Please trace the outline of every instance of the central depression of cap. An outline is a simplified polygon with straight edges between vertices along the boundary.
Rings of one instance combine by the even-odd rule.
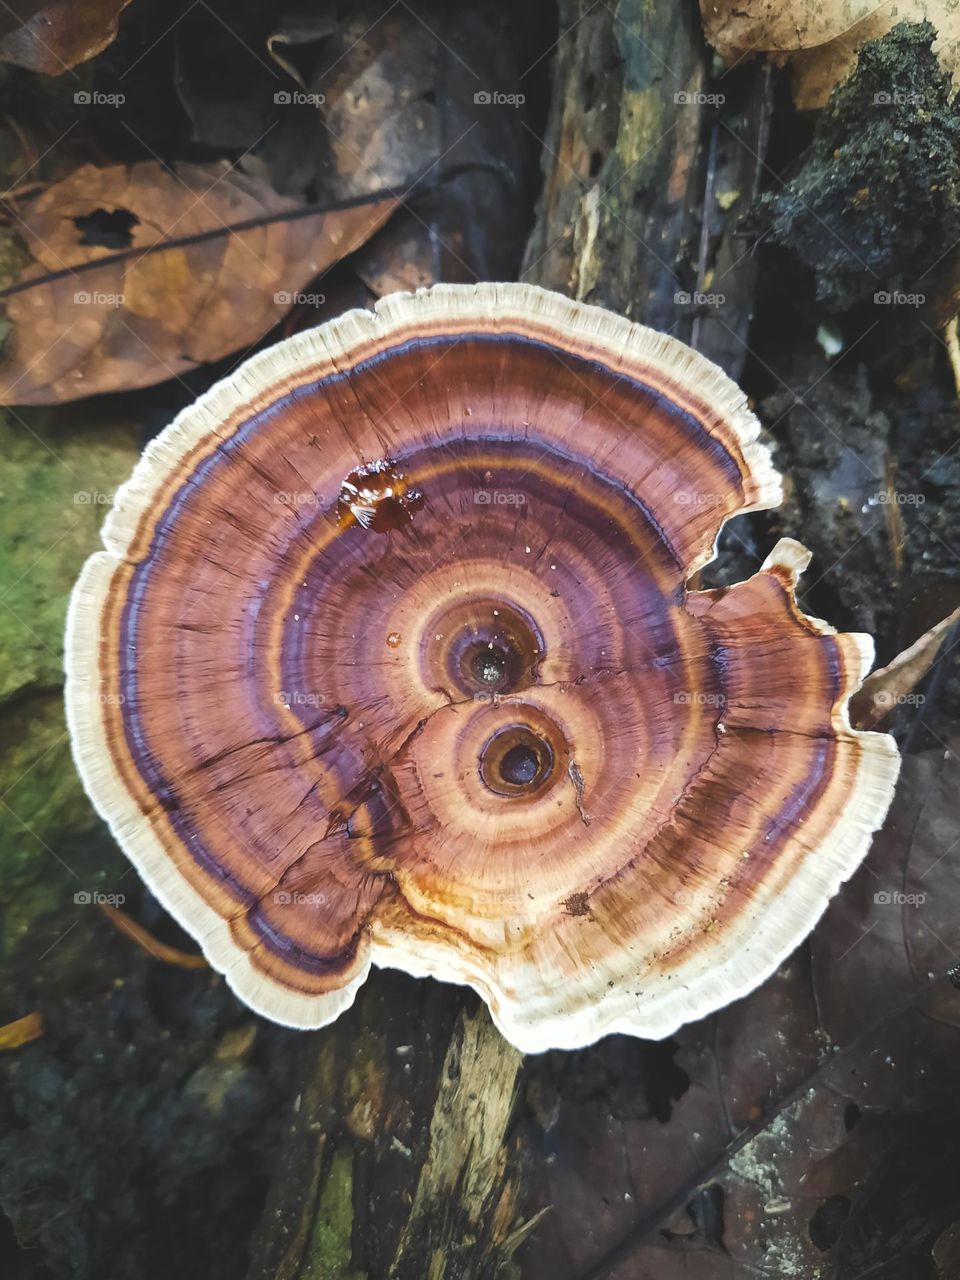
[[[596,311],[517,286],[513,309],[490,323],[482,290],[431,291],[298,337],[245,366],[158,437],[121,497],[75,595],[69,644],[71,725],[87,787],[149,883],[254,1008],[295,1025],[322,1025],[348,1004],[372,961],[474,984],[507,1034],[526,1049],[586,1042],[609,1028],[659,1035],[757,982],[810,925],[881,817],[896,766],[887,738],[850,731],[843,708],[865,665],[861,637],[839,636],[799,612],[792,593],[803,552],[785,543],[751,580],[719,592],[687,591],[728,516],[776,503],[780,487],[739,392],[718,370],[679,344]]]

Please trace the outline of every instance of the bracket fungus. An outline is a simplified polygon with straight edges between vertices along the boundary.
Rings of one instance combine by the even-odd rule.
[[[777,505],[782,488],[742,392],[713,364],[675,339],[531,286],[480,284],[392,296],[259,353],[185,411],[149,445],[104,523],[105,549],[88,560],[72,598],[67,637],[68,715],[77,762],[89,794],[147,883],[248,1005],[274,1020],[303,1028],[326,1025],[349,1006],[373,963],[473,986],[508,1039],[525,1051],[582,1046],[612,1031],[659,1038],[753,989],[804,937],[865,853],[891,799],[899,759],[891,737],[851,729],[846,704],[872,662],[872,641],[804,615],[794,593],[809,553],[784,539],[750,579],[718,590],[689,589],[730,516]]]

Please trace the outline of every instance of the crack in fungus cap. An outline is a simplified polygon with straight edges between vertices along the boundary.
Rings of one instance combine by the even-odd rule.
[[[891,737],[851,729],[846,703],[872,662],[872,642],[802,614],[794,590],[809,553],[784,539],[750,580],[717,590],[690,590],[727,518],[778,504],[781,486],[743,394],[719,368],[675,339],[532,286],[481,284],[395,295],[262,351],[189,407],[149,445],[104,523],[104,550],[89,558],[71,599],[66,646],[68,716],[76,760],[90,797],[149,886],[252,1009],[302,1028],[326,1025],[349,1006],[373,963],[475,987],[505,1036],[524,1051],[585,1045],[612,1031],[660,1038],[755,988],[805,936],[864,854],[891,801],[899,760]]]

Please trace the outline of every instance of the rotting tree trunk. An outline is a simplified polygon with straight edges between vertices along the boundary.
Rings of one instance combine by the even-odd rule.
[[[562,0],[555,80],[543,154],[544,182],[536,226],[528,244],[523,277],[687,340],[737,377],[743,364],[755,276],[753,254],[740,224],[760,186],[772,101],[769,71],[753,66],[735,77],[736,110],[726,83],[709,84],[696,0],[669,3],[622,0],[616,5],[594,5],[588,0]]]
[[[523,1274],[513,1255],[550,1209],[525,1181],[528,1166],[511,1125],[523,1059],[495,1030],[482,1003],[462,990],[375,971],[352,1009],[333,1027],[302,1038],[302,1088],[283,1141],[267,1208],[255,1238],[249,1280],[474,1280]],[[706,56],[693,0],[625,0],[609,6],[562,0],[553,89],[543,156],[544,186],[523,277],[690,338],[699,320],[693,308],[678,314],[677,290],[702,284],[716,256],[733,258],[728,222],[710,227],[709,247],[700,223],[705,184],[702,104],[681,99],[703,91]],[[711,175],[723,167],[723,147],[711,143]],[[756,94],[745,128],[763,128]],[[748,205],[750,179],[731,161]],[[733,323],[744,322],[750,307],[739,306]]]
[[[587,0],[561,0],[560,29],[568,34],[558,43],[554,90],[544,149],[545,180],[538,221],[528,247],[524,276],[665,330],[677,322],[676,292],[685,287],[680,265],[694,256],[699,235],[700,180],[698,176],[705,60],[697,6],[690,0],[673,3],[622,0],[614,6],[593,5]]]
[[[333,1027],[303,1038],[303,1084],[282,1146],[277,1173],[255,1247],[249,1280],[333,1280],[340,1277],[465,1278],[498,1275],[528,1231],[519,1209],[520,1167],[507,1136],[522,1058],[495,1030],[482,1004],[458,990],[377,973],[361,994],[356,1006]]]

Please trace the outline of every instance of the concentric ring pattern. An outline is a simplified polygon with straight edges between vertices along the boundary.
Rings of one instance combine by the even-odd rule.
[[[583,1045],[612,1030],[657,1037],[751,989],[798,943],[860,860],[888,805],[899,762],[890,738],[851,730],[845,704],[871,662],[871,643],[803,615],[793,593],[807,553],[785,540],[750,580],[715,592],[687,588],[729,516],[778,503],[780,485],[741,393],[717,368],[675,340],[527,285],[475,285],[397,295],[263,352],[193,405],[150,445],[105,523],[105,550],[89,559],[74,594],[67,635],[68,711],[76,758],[90,795],[143,877],[252,1008],[292,1026],[323,1026],[349,1005],[372,962],[473,985],[508,1038],[525,1050]]]

